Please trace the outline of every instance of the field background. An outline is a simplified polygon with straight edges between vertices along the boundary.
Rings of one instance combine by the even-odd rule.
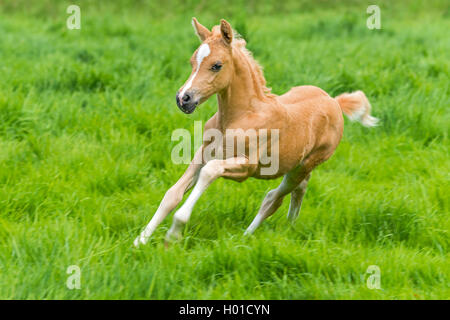
[[[0,1],[0,299],[444,299],[450,297],[449,216],[449,101],[450,12],[447,1],[172,1],[15,1]],[[313,173],[300,215],[294,227],[287,223],[288,196],[280,210],[248,239],[241,235],[256,213],[266,192],[281,182],[249,180],[243,184],[222,180],[215,181],[196,205],[183,242],[164,250],[163,237],[172,220],[170,215],[148,245],[136,251],[131,243],[150,219],[167,189],[181,176],[187,165],[174,165],[170,159],[172,130],[180,127],[193,131],[193,120],[207,120],[218,108],[214,97],[189,116],[179,112],[173,95],[190,74],[189,58],[199,43],[189,23],[193,15],[209,28],[224,17],[248,40],[248,47],[264,68],[267,82],[278,95],[295,85],[313,84],[333,95],[359,89],[365,91],[373,106],[373,114],[381,119],[381,126],[370,130],[346,120],[344,137],[334,156]],[[82,30],[66,29],[66,7],[74,2],[81,7]],[[368,30],[366,7],[375,3],[381,7],[382,30]],[[66,289],[67,269],[71,264],[81,267],[81,290]],[[381,271],[381,290],[370,290],[366,285],[368,266],[377,265]]]

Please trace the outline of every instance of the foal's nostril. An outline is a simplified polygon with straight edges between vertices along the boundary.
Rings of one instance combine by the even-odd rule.
[[[182,98],[183,102],[187,102],[191,100],[191,97],[189,93],[186,93]]]

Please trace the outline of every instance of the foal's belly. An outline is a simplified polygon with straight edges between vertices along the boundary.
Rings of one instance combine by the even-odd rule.
[[[342,111],[338,103],[320,88],[308,86],[294,88],[286,94],[277,98],[278,103],[260,114],[254,114],[246,120],[241,118],[239,122],[233,123],[233,127],[243,129],[243,134],[247,135],[253,129],[256,133],[256,140],[246,138],[244,151],[239,151],[233,146],[232,150],[225,142],[226,136],[224,136],[223,157],[247,157],[250,163],[249,177],[261,179],[274,179],[284,175],[293,169],[301,165],[305,158],[317,149],[326,150],[325,154],[332,154],[339,143],[343,132],[343,120]],[[278,130],[278,149],[272,146],[272,139],[270,135]],[[271,134],[264,136],[262,129],[267,129]],[[266,143],[260,142],[265,139]],[[282,104],[280,102],[290,102]],[[255,149],[257,154],[255,159]]]

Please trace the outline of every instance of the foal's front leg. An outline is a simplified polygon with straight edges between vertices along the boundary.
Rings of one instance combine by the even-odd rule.
[[[182,199],[185,192],[186,192],[194,185],[197,180],[199,172],[203,165],[202,158],[203,147],[201,147],[196,153],[193,160],[181,178],[167,191],[156,212],[149,223],[139,237],[135,238],[134,244],[137,248],[141,244],[146,244],[148,240],[157,227],[164,219],[179,203]]]
[[[166,242],[181,239],[183,227],[189,219],[195,204],[202,194],[213,181],[219,177],[226,177],[238,180],[244,180],[249,176],[250,168],[248,159],[243,157],[231,158],[224,160],[215,159],[207,162],[201,170],[196,185],[186,201],[178,210],[174,215],[172,226],[167,233],[166,238]]]

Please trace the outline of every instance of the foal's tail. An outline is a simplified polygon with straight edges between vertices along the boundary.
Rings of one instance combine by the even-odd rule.
[[[371,106],[365,94],[361,91],[356,91],[351,93],[344,93],[340,95],[335,98],[339,104],[344,114],[348,116],[351,121],[358,121],[363,125],[367,127],[375,127],[380,120],[370,115]]]

